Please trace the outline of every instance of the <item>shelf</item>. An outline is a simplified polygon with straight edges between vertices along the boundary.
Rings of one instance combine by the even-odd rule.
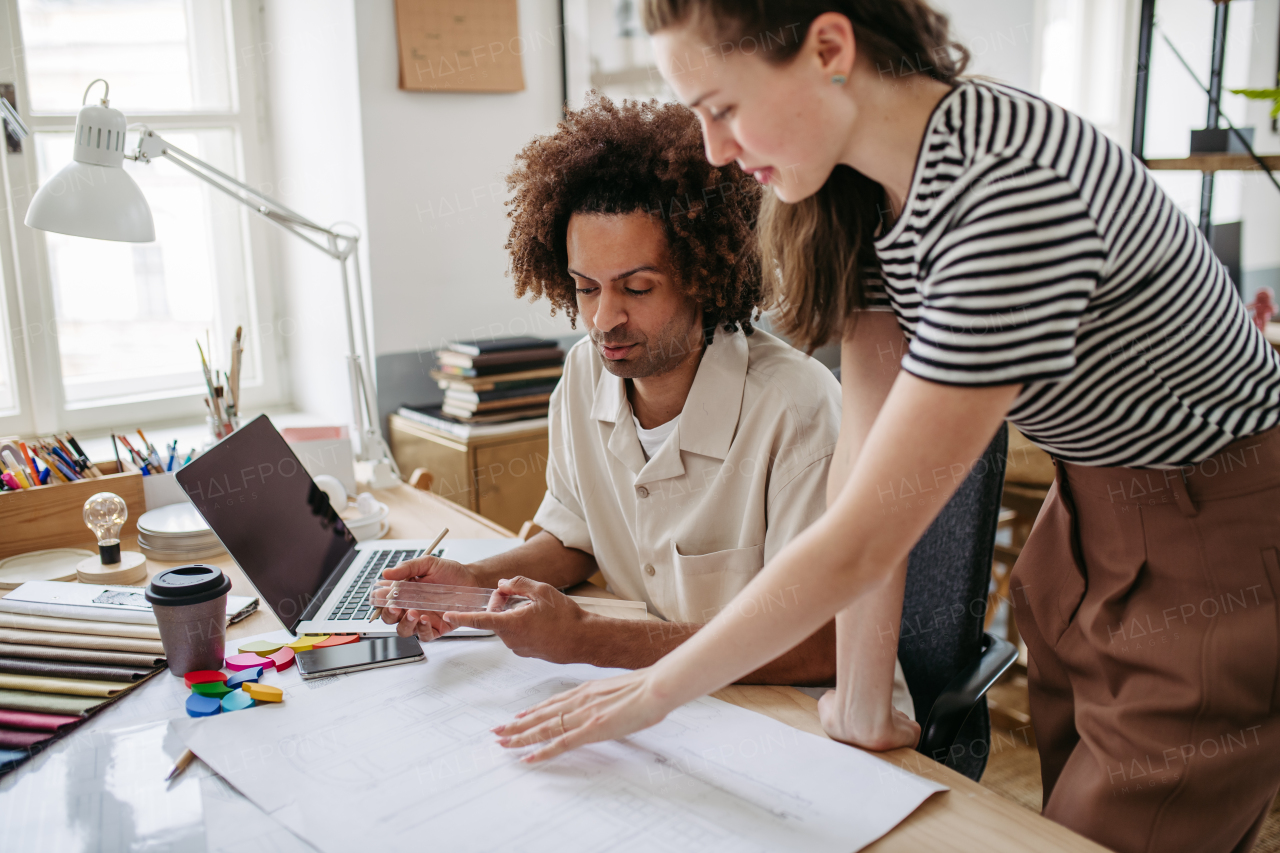
[[[1248,154],[1232,154],[1217,153],[1213,154],[1198,154],[1178,159],[1152,159],[1144,161],[1149,170],[1174,170],[1207,172],[1228,171],[1259,171],[1257,164]],[[1271,171],[1280,170],[1280,155],[1260,155],[1261,159]]]

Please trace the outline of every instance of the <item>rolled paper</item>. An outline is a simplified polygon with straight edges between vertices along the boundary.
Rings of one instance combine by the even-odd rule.
[[[342,635],[334,635],[325,640],[316,643],[312,648],[325,648],[343,645],[356,642],[362,638],[357,634],[344,634]]]
[[[199,683],[193,685],[193,693],[198,695],[207,696],[219,699],[236,689],[228,683],[215,681]]]
[[[236,673],[227,679],[226,685],[228,689],[240,689],[246,682],[258,682],[263,673],[263,667],[253,667]]]
[[[226,682],[228,675],[216,670],[197,670],[188,673],[183,676],[185,685],[190,688],[199,683],[218,682]]]
[[[196,717],[204,717],[219,714],[222,710],[222,702],[216,697],[193,694],[186,699],[186,710],[189,716]]]
[[[253,653],[242,653],[226,658],[225,663],[226,667],[236,671],[240,671],[256,667],[262,667],[271,668],[275,665],[273,660],[265,658]]]
[[[317,642],[328,639],[329,635],[302,635],[296,640],[286,645],[295,652],[311,650]]]
[[[254,706],[254,701],[253,697],[241,690],[237,690],[230,693],[222,699],[221,704],[223,712],[228,712],[240,710]]]
[[[251,653],[266,656],[278,651],[284,644],[280,642],[264,641],[254,641],[239,646],[237,650],[241,653]]]
[[[256,683],[246,683],[241,689],[257,702],[264,702],[277,703],[283,701],[283,692],[281,688],[271,685],[267,685]]]
[[[293,665],[295,661],[295,654],[293,648],[285,647],[267,657],[275,662],[275,667],[277,672],[281,672],[287,669]]]

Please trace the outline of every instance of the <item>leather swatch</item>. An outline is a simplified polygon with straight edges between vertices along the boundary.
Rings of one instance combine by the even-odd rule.
[[[62,728],[79,723],[83,718],[79,716],[61,715],[5,710],[0,710],[0,727],[33,731],[48,732],[55,732]]]
[[[162,641],[132,638],[0,628],[0,642],[27,645],[54,646],[65,648],[78,648],[164,655]]]
[[[53,694],[110,698],[129,688],[132,685],[113,682],[41,676],[8,674],[0,673],[0,689],[27,691]]]
[[[108,701],[110,697],[92,697],[43,693],[4,689],[0,689],[0,709],[65,715],[80,714]]]
[[[31,658],[79,663],[106,664],[132,667],[151,668],[165,664],[165,657],[161,655],[43,646],[9,644],[0,642],[0,656],[12,658]]]
[[[97,664],[64,662],[29,658],[11,658],[0,656],[0,673],[89,679],[93,680],[130,683],[140,680],[150,674],[152,669],[137,667],[110,666]]]
[[[157,625],[145,625],[115,622],[82,620],[4,612],[0,612],[0,628],[47,631],[53,632],[139,638],[156,640],[160,639],[159,629]]]

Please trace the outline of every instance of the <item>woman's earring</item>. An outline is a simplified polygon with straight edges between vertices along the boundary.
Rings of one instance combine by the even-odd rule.
[[[831,81],[833,84],[838,86],[846,83],[847,79],[846,75],[840,74],[836,74],[831,77]]]

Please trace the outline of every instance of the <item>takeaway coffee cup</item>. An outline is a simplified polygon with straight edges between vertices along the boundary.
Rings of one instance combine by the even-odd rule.
[[[220,669],[224,663],[226,619],[226,598],[232,584],[218,567],[200,564],[192,564],[161,572],[152,579],[146,591],[146,598],[153,606],[170,672],[181,677],[191,671]]]

